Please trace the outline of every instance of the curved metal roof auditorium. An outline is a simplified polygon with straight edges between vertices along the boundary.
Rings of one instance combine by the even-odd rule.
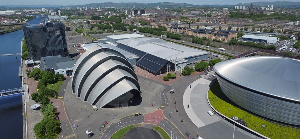
[[[87,101],[90,105],[95,105],[100,108],[105,106],[117,98],[126,94],[129,92],[133,93],[135,95],[140,93],[140,88],[137,77],[132,66],[121,53],[112,49],[95,47],[85,52],[78,60],[74,67],[72,82],[72,89],[76,96],[81,98],[83,101]]]

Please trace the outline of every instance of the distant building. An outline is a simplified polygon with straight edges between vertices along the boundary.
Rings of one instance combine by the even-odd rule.
[[[50,56],[55,56],[60,55],[64,57],[64,56],[68,56],[68,52],[66,40],[65,35],[65,28],[64,24],[57,22],[47,22],[49,23],[38,25],[34,25],[28,26],[30,25],[25,25],[23,28],[24,33],[28,47],[29,55],[31,59],[36,60],[40,60],[42,56],[43,57]]]
[[[11,11],[7,10],[8,11],[0,11],[0,15],[10,15],[15,14],[15,11]]]
[[[146,13],[145,10],[133,10],[132,12],[132,16],[145,14]]]
[[[73,60],[68,57],[54,56],[48,56],[46,57],[42,57],[40,63],[40,69],[46,71],[50,71],[55,74],[57,73],[62,74],[65,76],[69,76],[72,75],[74,64],[75,66],[76,60]]]
[[[140,14],[143,15],[141,14],[146,14],[145,10],[140,10]]]
[[[245,41],[249,41],[262,43],[266,43],[273,44],[277,42],[278,40],[278,38],[276,37],[260,36],[252,35],[246,35],[242,36],[242,39]]]
[[[134,16],[138,14],[138,10],[133,10],[132,13],[133,17]]]
[[[223,8],[223,12],[224,14],[228,13],[228,8]]]

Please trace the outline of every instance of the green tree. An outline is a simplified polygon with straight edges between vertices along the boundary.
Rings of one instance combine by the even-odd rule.
[[[239,31],[237,34],[238,39],[239,38],[243,36],[244,34],[244,32],[243,31]]]
[[[222,28],[223,27],[219,26],[219,30],[222,30]]]
[[[21,58],[25,60],[28,59],[29,59],[29,53],[30,52],[27,51],[23,52]]]
[[[294,44],[294,48],[299,49],[300,47],[300,40],[299,40]]]
[[[53,84],[54,82],[54,74],[49,71],[44,71],[42,75],[42,80],[44,80],[46,84]]]
[[[143,26],[148,25],[148,22],[144,21],[139,21],[140,25]]]
[[[34,126],[34,131],[37,138],[43,138],[46,132],[46,130],[43,124],[43,123],[40,122],[38,123]]]
[[[248,27],[244,27],[244,30],[247,31],[248,31]]]
[[[232,26],[229,26],[228,29],[229,32],[232,28]]]
[[[210,66],[213,66],[217,63],[221,62],[221,59],[212,59],[214,60],[210,60],[209,63]]]
[[[182,75],[187,76],[185,75],[190,75],[191,74],[193,69],[187,66],[185,67],[184,68],[182,72]]]
[[[36,103],[37,102],[39,101],[39,97],[38,93],[35,93],[31,94],[32,101],[33,99]]]
[[[33,69],[30,75],[30,76],[34,78],[34,80],[39,80],[41,78],[42,72],[39,68],[35,68],[37,69]]]
[[[210,46],[211,45],[211,41],[209,40],[207,40],[207,44],[205,45]]]
[[[65,79],[64,75],[62,74],[56,73],[54,77],[55,77],[55,82],[62,81],[66,80]]]
[[[239,31],[239,28],[236,28],[236,31]]]
[[[263,32],[268,32],[268,30],[266,29],[264,29]]]
[[[40,98],[41,96],[40,101],[42,104],[43,105],[49,104],[50,103],[50,99],[46,96],[42,95],[39,95]]]
[[[201,71],[207,68],[209,64],[206,62],[198,62],[200,63],[196,63],[195,66],[195,70],[197,71]]]

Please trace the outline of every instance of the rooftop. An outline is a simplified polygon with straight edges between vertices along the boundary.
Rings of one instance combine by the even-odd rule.
[[[122,43],[123,44],[139,50],[167,60],[175,63],[179,63],[184,62],[186,58],[187,58],[208,54],[208,53],[203,51],[172,43],[167,42],[161,39],[155,38],[150,38],[146,37],[144,38],[139,38],[125,39],[117,41],[118,43]]]
[[[219,63],[214,66],[214,69],[216,73],[226,79],[235,83],[243,86],[247,88],[261,92],[269,95],[296,101],[300,102],[300,71],[299,73],[300,65],[300,61],[298,60],[287,58],[278,57],[262,56],[255,56],[253,57],[247,57],[230,60]]]

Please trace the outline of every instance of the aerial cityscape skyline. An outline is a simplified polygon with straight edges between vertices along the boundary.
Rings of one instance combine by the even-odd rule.
[[[33,0],[21,1],[13,0],[6,2],[0,0],[0,83],[0,130],[1,138],[34,138],[38,139],[55,138],[146,139],[181,139],[186,138],[203,139],[228,139],[232,138],[247,139],[265,138],[280,139],[294,139],[300,136],[300,77],[300,16],[300,2],[274,1],[270,2],[254,0],[202,1],[191,0],[183,1],[178,0],[165,2],[125,0],[121,2],[114,0],[109,2],[92,0],[82,1],[41,1]]]
[[[125,0],[121,1],[117,0],[103,0],[105,1],[89,0],[83,1],[79,0],[67,1],[69,0],[53,1],[48,1],[30,0],[22,1],[16,0],[12,0],[8,1],[0,0],[0,5],[4,6],[9,5],[53,5],[66,6],[79,5],[83,5],[93,3],[103,3],[107,2],[120,3],[129,3],[133,2],[140,3],[153,3],[166,2],[181,3],[185,3],[197,5],[230,5],[247,3],[256,2],[272,2],[281,1],[279,0],[226,0],[228,1],[218,0],[203,1],[189,0],[184,1],[178,0],[163,0],[165,1],[155,0],[150,1],[144,0],[135,1],[133,0]],[[290,2],[300,2],[297,0],[287,0]]]

